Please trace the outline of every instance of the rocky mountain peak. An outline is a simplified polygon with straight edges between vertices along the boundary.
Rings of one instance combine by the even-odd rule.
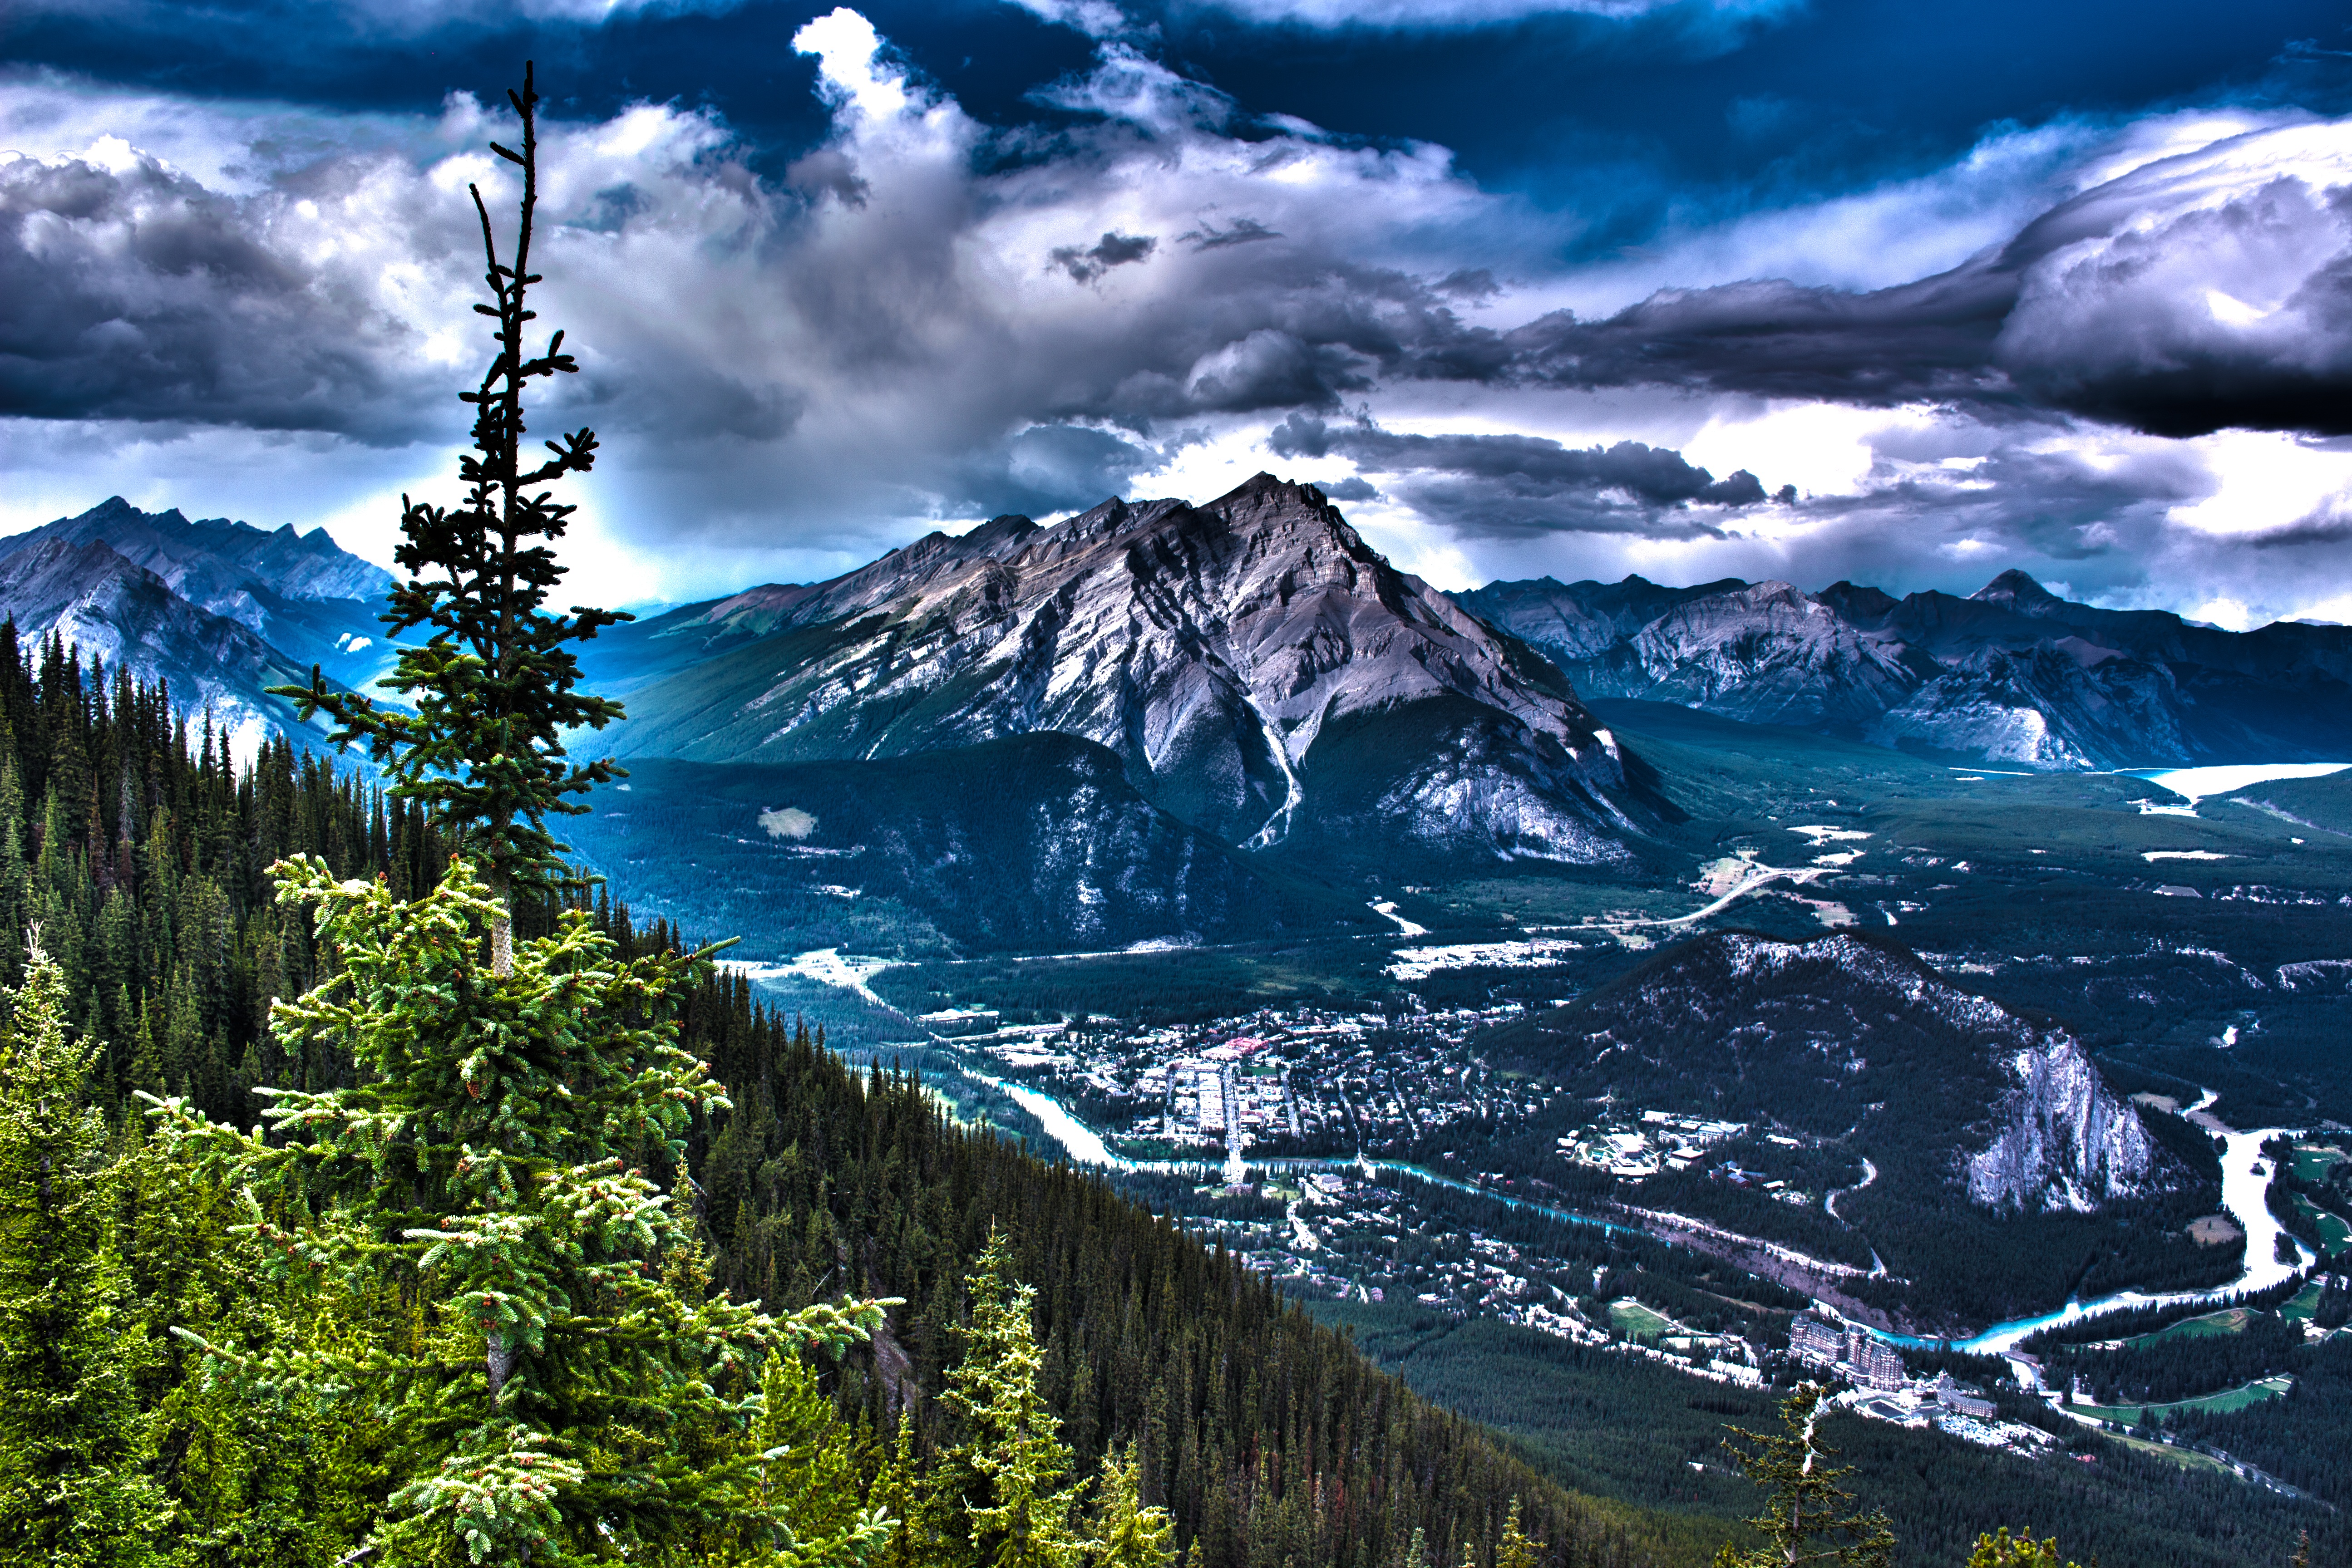
[[[1629,823],[1603,802],[1624,784],[1618,753],[1555,670],[1372,550],[1318,488],[1262,474],[1211,503],[1115,498],[1048,527],[1006,516],[957,538],[936,534],[793,599],[777,619],[793,640],[736,645],[709,672],[687,671],[634,693],[625,749],[703,760],[774,761],[901,755],[1047,730],[1074,735],[1111,748],[1154,802],[1232,842],[1273,846],[1309,815],[1315,773],[1361,787],[1373,770],[1388,780],[1351,810],[1409,817],[1433,832],[1486,832],[1488,852],[1610,859]],[[1409,709],[1419,741],[1344,763],[1319,744],[1335,725],[1355,744]],[[697,635],[733,601],[649,624],[639,640]],[[1500,793],[1467,779],[1517,779]]]
[[[173,592],[197,605],[267,633],[271,612],[266,598],[313,602],[381,600],[394,581],[385,570],[341,549],[322,528],[300,535],[289,524],[273,531],[222,517],[191,520],[177,507],[151,515],[117,495],[83,513],[0,540],[0,559],[54,538],[103,544],[128,560],[156,574]]]
[[[2021,614],[2035,615],[2064,608],[2067,602],[2046,589],[2035,579],[2022,570],[2011,569],[2004,571],[1970,597],[1974,601],[2006,606]]]
[[[1848,619],[1861,624],[1882,622],[1900,606],[1901,601],[1877,588],[1842,580],[1821,591],[1815,598]]]

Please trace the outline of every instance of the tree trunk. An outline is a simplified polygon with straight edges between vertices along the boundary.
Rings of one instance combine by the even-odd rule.
[[[511,883],[505,872],[494,864],[489,870],[488,878],[497,907],[490,929],[490,965],[493,975],[500,978],[510,977],[514,972]]]
[[[485,1335],[486,1364],[491,1396],[494,1401],[498,1398],[518,1359],[517,1352],[509,1347],[502,1334],[494,1333]]]

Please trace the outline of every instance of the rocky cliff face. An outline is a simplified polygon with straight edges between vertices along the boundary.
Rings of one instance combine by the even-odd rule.
[[[1793,725],[1891,745],[1916,745],[2032,768],[2084,768],[2258,760],[2328,760],[2352,750],[2352,630],[2288,623],[2237,634],[2195,624],[2163,612],[2108,612],[2060,600],[2022,572],[2007,572],[1968,599],[1929,592],[1898,600],[1877,590],[1842,582],[1813,595],[1778,582],[1665,590],[1634,577],[1621,584],[1537,582],[1496,583],[1463,597],[1464,605],[1551,656],[1586,695],[1675,702],[1748,722]]]
[[[2156,1173],[2159,1155],[2137,1111],[2108,1089],[2080,1043],[2061,1032],[2020,1045],[2005,1054],[2004,1065],[2015,1083],[1999,1107],[2000,1128],[1989,1145],[1967,1159],[1965,1178],[1971,1201],[1996,1208],[2095,1213],[2104,1203],[2139,1191]]]
[[[1233,843],[1273,848],[1309,831],[1338,831],[1324,803],[1346,799],[1349,823],[1384,822],[1423,842],[1574,861],[1613,857],[1631,825],[1612,801],[1625,779],[1615,744],[1551,666],[1371,551],[1320,491],[1263,476],[1210,504],[1111,501],[1049,528],[1005,517],[958,539],[937,534],[829,584],[762,589],[666,616],[598,651],[599,669],[648,658],[675,671],[632,694],[624,751],[705,761],[785,761],[904,755],[1047,730],[1108,747],[1154,803]],[[1413,743],[1382,746],[1383,732]]]

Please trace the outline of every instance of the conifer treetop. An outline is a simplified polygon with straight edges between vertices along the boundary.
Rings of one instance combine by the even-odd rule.
[[[1741,1472],[1767,1491],[1763,1509],[1748,1521],[1765,1537],[1762,1546],[1742,1552],[1727,1542],[1716,1560],[1716,1568],[1800,1568],[1813,1563],[1843,1568],[1888,1568],[1895,1541],[1882,1512],[1858,1511],[1853,1496],[1840,1484],[1852,1469],[1829,1464],[1835,1453],[1820,1444],[1816,1431],[1830,1391],[1820,1384],[1805,1383],[1780,1405],[1782,1429],[1775,1434],[1734,1427],[1726,1443]]]
[[[556,500],[546,486],[593,469],[598,443],[587,427],[544,443],[546,456],[526,455],[526,392],[533,382],[578,371],[558,329],[536,356],[526,346],[529,289],[543,277],[530,270],[538,188],[537,95],[530,66],[521,89],[508,96],[521,123],[520,151],[492,141],[491,151],[520,170],[520,214],[511,261],[502,261],[488,209],[478,186],[469,185],[481,229],[488,299],[473,309],[496,322],[494,355],[478,387],[458,395],[475,410],[471,450],[459,458],[466,500],[451,509],[403,497],[402,541],[394,555],[409,578],[393,590],[383,621],[394,638],[423,627],[429,634],[421,645],[404,647],[394,673],[378,684],[400,694],[414,711],[382,705],[358,693],[331,689],[315,665],[310,685],[272,689],[297,701],[304,723],[321,711],[334,719],[337,746],[363,745],[390,778],[392,794],[427,801],[437,825],[453,830],[482,863],[494,890],[554,887],[570,880],[546,818],[587,810],[572,798],[621,774],[611,759],[572,761],[562,738],[568,729],[599,729],[625,716],[621,704],[583,692],[573,645],[631,616],[577,605],[566,615],[545,612],[550,594],[566,572],[549,543],[562,537],[576,506]]]
[[[1078,1545],[1068,1519],[1072,1498],[1056,1494],[1074,1458],[1059,1437],[1059,1422],[1038,1387],[1043,1357],[1036,1342],[1034,1318],[1034,1287],[1016,1280],[1010,1235],[992,1226],[989,1240],[968,1282],[971,1308],[961,1363],[949,1373],[943,1401],[962,1418],[967,1435],[941,1471],[966,1517],[970,1536],[992,1568],[1076,1568]]]
[[[259,1389],[364,1401],[381,1418],[404,1476],[373,1536],[394,1561],[426,1556],[454,1534],[473,1563],[562,1562],[582,1542],[655,1542],[768,1508],[757,1455],[747,1448],[722,1464],[688,1464],[677,1446],[682,1430],[746,1429],[761,1412],[760,1368],[769,1357],[817,1347],[837,1354],[880,1322],[882,1302],[822,1303],[783,1319],[702,1288],[693,1234],[647,1166],[682,1164],[690,1118],[730,1104],[705,1064],[678,1044],[678,1000],[708,954],[625,956],[584,911],[569,912],[551,936],[520,945],[505,975],[488,965],[478,932],[497,901],[462,858],[425,898],[402,904],[382,882],[337,881],[322,860],[298,857],[274,866],[280,903],[315,906],[317,936],[340,959],[335,976],[299,999],[272,1006],[278,1038],[295,1052],[332,1040],[352,1052],[354,1085],[323,1092],[262,1090],[269,1127],[244,1131],[208,1121],[178,1099],[154,1102],[163,1135],[242,1197],[247,1233],[268,1247],[284,1290],[417,1297],[432,1303],[440,1331],[273,1350],[255,1357],[205,1344]],[[770,1520],[783,1551],[790,1523],[780,1511]]]

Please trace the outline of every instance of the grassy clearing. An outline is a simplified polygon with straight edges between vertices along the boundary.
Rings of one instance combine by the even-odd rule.
[[[2230,1414],[2264,1401],[2284,1396],[2292,1388],[2292,1377],[2276,1375],[2231,1389],[2191,1399],[2152,1405],[2103,1406],[2080,1403],[2073,1406],[2075,1411],[2131,1427],[2137,1427],[2146,1413],[2153,1412],[2160,1422],[2168,1412],[2193,1411],[2208,1414]]]
[[[2331,1212],[2318,1208],[2298,1193],[2294,1199],[2296,1207],[2305,1217],[2313,1220],[2319,1229],[2322,1251],[2327,1259],[2333,1260],[2352,1247],[2352,1226],[2347,1226],[2344,1219]]]
[[[2206,1469],[2234,1476],[2230,1467],[2208,1455],[2191,1449],[2116,1434],[2107,1434],[2109,1439],[2126,1448],[2186,1469]]]
[[[2212,1337],[2242,1333],[2252,1314],[2247,1308],[2233,1308],[2185,1320],[2160,1330],[2122,1342],[2126,1348],[2138,1348],[2174,1339]]]
[[[2314,1314],[2323,1291],[2322,1284],[2315,1281],[2306,1286],[2279,1310],[2282,1318],[2290,1322],[2307,1322]]]
[[[2348,1157],[2343,1150],[2326,1145],[2298,1145],[2294,1147],[2294,1173],[2297,1179],[2307,1182],[2322,1181],[2330,1167]]]
[[[1621,1300],[1610,1303],[1609,1313],[1613,1327],[1632,1339],[1653,1343],[1667,1333],[1679,1331],[1679,1326],[1674,1321],[1635,1301]]]

